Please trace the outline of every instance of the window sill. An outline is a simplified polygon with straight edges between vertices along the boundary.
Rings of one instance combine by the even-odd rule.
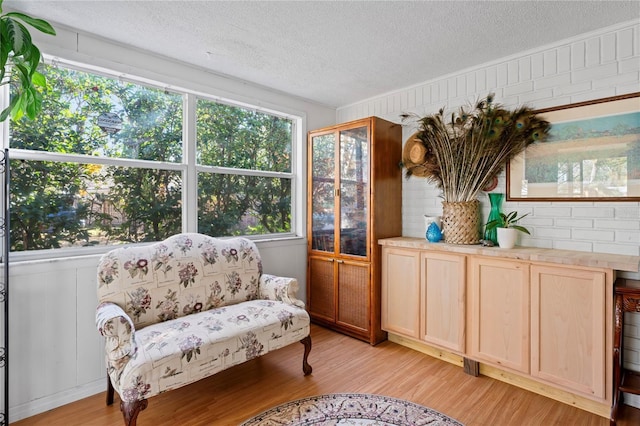
[[[140,246],[152,244],[150,241],[145,243],[140,243],[108,245],[85,247],[74,247],[55,249],[18,252],[11,252],[9,256],[9,260],[11,264],[44,260],[49,260],[88,257],[94,256],[98,257],[116,248],[126,246]],[[259,247],[278,247],[290,245],[301,245],[306,244],[306,240],[303,236],[287,235],[280,236],[272,235],[265,235],[261,236],[244,236],[253,241]],[[223,239],[233,237],[220,237]]]

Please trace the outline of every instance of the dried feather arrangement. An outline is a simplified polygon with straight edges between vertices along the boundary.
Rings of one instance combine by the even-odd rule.
[[[421,145],[422,158],[418,161],[412,156],[411,161],[403,160],[407,177],[414,175],[424,177],[441,189],[443,200],[449,202],[460,202],[476,200],[478,193],[496,176],[503,170],[507,162],[522,152],[531,144],[542,141],[546,138],[550,125],[547,121],[537,118],[533,109],[523,106],[511,111],[493,103],[493,94],[489,94],[486,98],[478,101],[472,109],[461,108],[446,119],[442,108],[437,114],[420,117],[406,114],[402,116],[403,120],[415,118],[419,125],[419,129],[412,143]]]

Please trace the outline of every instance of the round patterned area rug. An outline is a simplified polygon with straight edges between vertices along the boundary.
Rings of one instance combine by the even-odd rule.
[[[329,394],[304,398],[288,402],[266,411],[244,422],[240,426],[279,426],[283,425],[292,426],[312,425],[317,426],[340,426],[355,425],[378,426],[420,426],[424,425],[435,426],[463,426],[458,422],[435,410],[407,401],[380,395],[362,394]]]

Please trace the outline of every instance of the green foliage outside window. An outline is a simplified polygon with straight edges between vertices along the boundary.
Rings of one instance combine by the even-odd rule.
[[[10,148],[39,153],[43,160],[15,159],[11,161],[11,232],[12,250],[17,251],[88,245],[151,241],[158,241],[181,231],[182,215],[183,171],[165,165],[183,163],[183,95],[82,72],[45,65],[42,71],[50,84],[43,98],[43,113],[33,120],[12,120],[10,130]],[[198,176],[198,231],[214,236],[223,236],[291,232],[291,179],[259,175],[258,171],[290,173],[292,120],[200,99],[197,114],[197,163],[202,165],[235,169],[236,173],[225,173],[201,166]],[[122,121],[122,129],[114,133],[107,133],[98,126],[98,117],[105,113],[116,114]],[[63,154],[66,161],[49,161],[43,152]],[[91,162],[91,157],[111,159],[106,161]],[[76,161],[72,154],[85,154]]]
[[[291,172],[291,121],[282,118],[205,100],[200,100],[197,107],[198,163],[202,165],[251,170],[268,170],[278,172]],[[211,235],[275,234],[290,231],[291,197],[291,180],[287,179],[245,175],[200,173],[198,177],[199,232]]]

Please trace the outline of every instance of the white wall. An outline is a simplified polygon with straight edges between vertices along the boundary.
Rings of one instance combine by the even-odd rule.
[[[105,390],[106,382],[103,342],[95,328],[96,288],[96,268],[99,256],[95,254],[77,257],[37,259],[17,254],[10,261],[10,399],[9,410],[11,422],[30,416]],[[35,42],[45,54],[66,60],[93,65],[191,90],[204,92],[224,98],[303,117],[300,144],[294,148],[299,154],[297,168],[300,178],[295,184],[299,222],[295,224],[299,237],[285,240],[257,241],[266,273],[297,278],[300,285],[299,298],[306,301],[306,240],[304,236],[306,211],[306,133],[310,130],[335,124],[336,110],[234,79],[223,77],[162,58],[137,51],[64,28],[55,27],[59,35],[52,37],[34,34]]]
[[[640,25],[635,21],[607,28],[598,31],[468,69],[337,109],[338,123],[373,115],[400,123],[400,114],[408,112],[424,115],[434,113],[443,107],[452,111],[459,106],[468,105],[492,92],[496,94],[496,102],[509,106],[527,104],[535,108],[545,108],[640,91]],[[522,245],[583,251],[633,255],[640,256],[640,202],[605,203],[601,202],[505,202],[502,210],[531,214],[521,222],[531,230],[533,236],[520,239]],[[438,189],[419,178],[412,178],[403,182],[403,236],[424,237],[423,215],[440,216],[442,212]],[[625,329],[625,359],[627,367],[640,371],[640,314],[628,314]],[[495,192],[506,192],[505,176],[503,172]],[[487,197],[481,197],[484,219],[488,216],[489,206]],[[415,130],[415,126],[405,125],[403,135],[406,140]],[[619,275],[640,280],[640,274],[626,273]],[[640,407],[640,397],[631,396],[636,406]]]

